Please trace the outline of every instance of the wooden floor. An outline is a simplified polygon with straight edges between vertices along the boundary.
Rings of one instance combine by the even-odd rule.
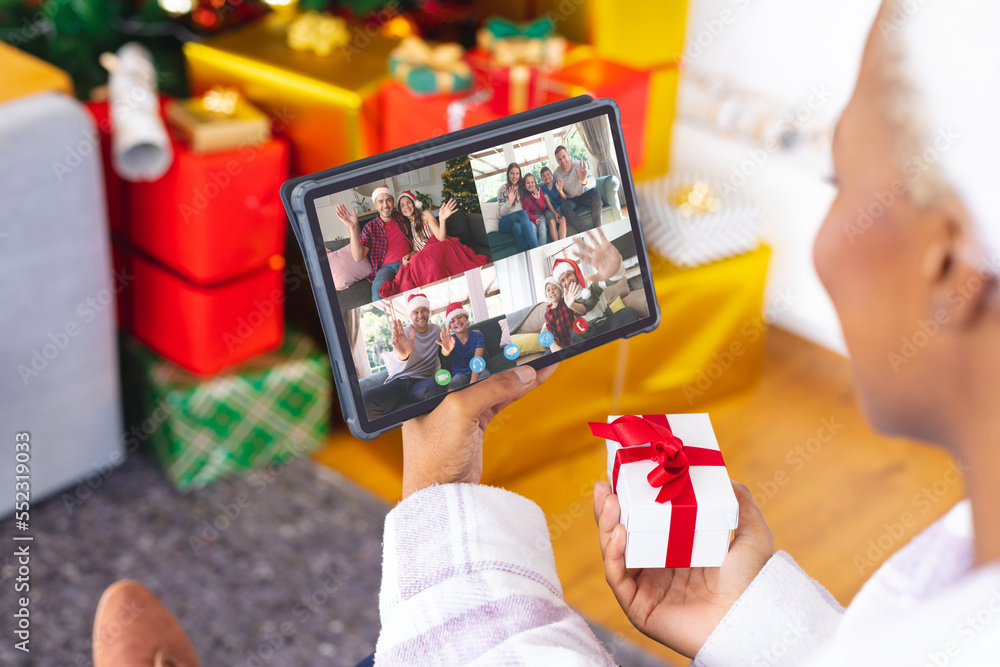
[[[960,485],[948,483],[951,458],[937,450],[879,436],[866,425],[857,407],[848,360],[780,330],[770,329],[767,337],[763,374],[758,384],[736,395],[695,407],[710,413],[731,477],[750,486],[775,536],[776,548],[787,550],[843,604],[847,605],[871,572],[894,551],[957,502],[964,492]],[[593,449],[535,472],[504,481],[504,486],[537,502],[546,512],[566,601],[583,614],[673,664],[686,664],[686,660],[638,633],[625,618],[605,582],[592,513],[592,484],[605,475],[606,457],[603,443],[595,441]],[[393,503],[400,498],[400,457],[367,454],[364,443],[339,434],[316,457],[322,462],[339,470]]]

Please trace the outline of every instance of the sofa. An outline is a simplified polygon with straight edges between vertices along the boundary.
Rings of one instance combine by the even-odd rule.
[[[485,339],[485,348],[484,357],[487,363],[487,369],[493,374],[516,367],[515,361],[507,359],[503,353],[503,347],[501,343],[502,331],[500,321],[505,317],[502,315],[470,325],[469,329],[482,331]],[[362,392],[372,387],[383,384],[388,378],[388,371],[384,370],[380,372],[359,380],[359,385]],[[442,368],[446,369],[451,372],[450,358],[439,355]],[[407,407],[411,402],[399,407]]]
[[[606,224],[622,218],[620,200],[618,194],[621,181],[614,175],[608,175],[596,179],[595,188],[600,192],[603,206],[601,225]],[[487,235],[493,261],[516,255],[519,251],[514,240],[513,234],[496,231],[490,231]],[[482,204],[485,228],[496,230],[498,221],[497,200],[495,196]],[[591,222],[592,216],[590,210],[576,209],[582,222],[586,224]],[[577,230],[568,222],[567,227],[567,235],[571,236],[585,230]]]
[[[446,220],[446,232],[448,236],[454,236],[478,254],[491,257],[490,247],[482,215],[458,211]],[[361,279],[346,289],[337,292],[338,300],[342,311],[348,311],[371,303],[371,284],[365,279]],[[325,242],[325,246],[331,250],[337,250],[349,244],[349,239],[344,238]]]

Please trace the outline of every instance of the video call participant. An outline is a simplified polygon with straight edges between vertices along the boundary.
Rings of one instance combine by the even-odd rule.
[[[393,198],[388,187],[382,184],[373,191],[372,198],[379,215],[364,225],[359,235],[359,223],[357,213],[340,203],[336,209],[336,216],[350,231],[350,244],[352,257],[357,262],[362,262],[367,256],[372,266],[372,271],[366,278],[372,285],[372,302],[380,299],[379,289],[382,284],[393,279],[403,263],[404,257],[408,257],[413,251],[410,228],[400,213],[393,208]]]
[[[422,204],[411,190],[406,190],[400,194],[397,206],[400,213],[410,226],[413,251],[403,258],[403,264],[407,264],[411,256],[421,250],[433,237],[440,241],[444,241],[446,237],[446,220],[457,211],[457,203],[453,198],[442,205],[436,218],[429,210],[422,210]]]
[[[498,218],[498,230],[503,233],[509,233],[513,235],[518,250],[522,252],[540,246],[540,236],[545,234],[544,225],[532,222],[522,206],[519,183],[520,179],[520,168],[517,164],[512,162],[507,167],[507,176],[505,182],[500,186],[497,196]]]
[[[571,345],[572,322],[578,317],[565,301],[565,292],[557,278],[550,276],[545,281],[545,292],[548,303],[545,310],[544,317],[545,323],[541,331],[549,331],[553,336],[553,342],[549,347],[549,351],[557,351]]]
[[[549,242],[563,239],[566,235],[566,219],[556,212],[549,198],[538,186],[536,177],[530,171],[521,180],[522,185],[521,194],[523,208],[532,222],[548,228],[539,231],[539,245],[544,245]],[[543,239],[544,231],[548,231],[547,238]]]
[[[367,407],[369,419],[374,419],[388,414],[405,404],[418,402],[445,393],[448,388],[437,383],[434,376],[440,368],[438,352],[447,357],[455,348],[454,338],[439,326],[430,322],[430,301],[424,294],[411,294],[406,301],[411,325],[408,329],[397,319],[392,319],[392,350],[401,364],[389,364],[389,376],[384,384],[370,388],[363,393],[362,398]]]
[[[471,371],[471,360],[476,357],[485,359],[485,337],[481,331],[468,329],[469,319],[468,313],[458,301],[448,305],[445,318],[445,326],[449,330],[454,341],[454,349],[450,355],[452,377],[449,384],[449,389],[458,388],[490,376],[490,371],[484,368],[481,372]]]
[[[636,321],[641,317],[633,308],[623,307],[616,312],[612,311],[603,290],[624,278],[624,265],[619,251],[607,239],[598,227],[596,239],[593,232],[586,233],[593,247],[589,246],[580,238],[576,239],[578,256],[584,261],[597,269],[597,273],[585,278],[577,262],[571,259],[557,259],[553,267],[553,276],[557,278],[564,289],[567,305],[579,316],[586,317],[589,327],[582,335],[574,330],[571,335],[572,342],[577,343]]]
[[[601,225],[601,215],[603,204],[600,194],[596,189],[596,179],[589,173],[586,161],[573,162],[565,146],[559,145],[555,151],[555,158],[558,165],[554,172],[555,186],[561,198],[560,212],[566,217],[569,224],[579,233]],[[591,212],[591,223],[583,223],[576,209],[588,207]]]

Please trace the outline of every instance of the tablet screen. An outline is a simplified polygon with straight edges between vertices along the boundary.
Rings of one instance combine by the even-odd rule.
[[[353,368],[348,372],[370,423],[379,423],[425,401],[547,355],[562,356],[590,342],[650,316],[633,226],[622,180],[616,137],[606,112],[585,119],[480,148],[441,161],[380,173],[377,179],[312,199],[343,323]],[[579,254],[578,238],[602,255]]]

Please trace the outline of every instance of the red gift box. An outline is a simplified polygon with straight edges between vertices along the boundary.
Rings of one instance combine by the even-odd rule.
[[[127,244],[119,237],[113,236],[111,242],[113,272],[116,277],[115,285],[120,287],[116,294],[116,312],[118,329],[123,332],[130,333],[132,329],[131,324],[133,320],[132,309],[132,287],[134,283],[134,278],[130,261],[130,253],[127,248]]]
[[[195,285],[139,252],[130,252],[125,260],[132,276],[131,293],[131,329],[135,337],[163,356],[197,374],[209,375],[280,346],[284,330],[284,307],[283,260],[279,257],[269,265],[259,270],[213,286]]]
[[[109,227],[113,234],[126,234],[126,222],[125,213],[127,206],[127,191],[126,184],[111,167],[111,145],[110,134],[111,124],[109,112],[109,106],[107,102],[87,102],[86,108],[94,119],[97,131],[95,139],[101,151]]]
[[[387,81],[380,90],[379,99],[380,116],[382,120],[380,143],[383,152],[442,135],[448,132],[497,119],[501,116],[490,109],[485,100],[479,101],[467,91],[461,93],[445,95],[431,95],[414,93],[403,84],[393,81]],[[460,110],[449,119],[449,108],[454,104],[462,105]]]
[[[481,48],[468,50],[468,60],[473,69],[477,84],[493,92],[488,102],[489,109],[500,116],[506,116],[545,104],[547,87],[545,83],[547,76],[537,66],[519,65],[504,67],[494,62],[487,51]]]
[[[599,57],[593,57],[576,62],[549,75],[543,83],[547,90],[546,103],[584,94],[597,98],[609,98],[615,100],[620,108],[623,136],[627,148],[630,165],[634,171],[642,164],[645,151],[645,140],[648,111],[651,71],[631,68]]]
[[[277,138],[261,144],[244,146],[240,149],[197,154],[177,137],[171,140],[175,159],[166,174],[156,181],[129,184],[127,235],[131,243],[195,283],[213,284],[266,266],[271,257],[284,255],[287,222],[279,196],[280,184],[288,178],[289,151],[285,141]]]

